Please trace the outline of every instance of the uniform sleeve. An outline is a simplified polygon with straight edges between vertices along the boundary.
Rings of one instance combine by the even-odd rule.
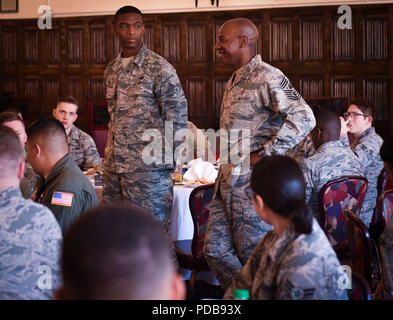
[[[241,269],[243,265],[239,260],[236,253],[231,231],[230,228],[230,223],[223,207],[223,203],[216,198],[211,205],[209,218],[205,237],[203,253],[210,267],[215,274],[221,285],[224,290],[230,285],[232,277],[237,271]]]
[[[84,138],[83,149],[84,157],[84,161],[82,166],[82,170],[88,170],[88,169],[100,164],[100,156],[94,141],[92,137],[88,135],[87,134]]]
[[[233,276],[232,280],[230,285],[226,291],[223,299],[234,299],[234,291],[237,289],[247,289],[251,296],[252,290],[252,285],[256,275],[260,261],[261,257],[261,253],[264,249],[264,237],[258,245],[257,245],[252,254],[242,269]]]
[[[180,129],[187,129],[188,113],[188,105],[179,79],[174,68],[169,65],[163,67],[160,82],[155,90],[155,94],[162,113],[162,117],[164,121],[173,121],[173,126],[174,134]],[[174,141],[174,151],[176,150],[176,146],[182,143],[182,141]]]
[[[313,188],[313,176],[312,171],[308,162],[306,160],[302,165],[302,169],[304,176],[306,186],[305,190],[306,194],[306,202],[308,203],[310,200],[311,195]]]
[[[274,112],[279,113],[283,115],[283,124],[271,141],[262,146],[267,155],[274,154],[283,154],[288,150],[293,148],[303,140],[315,126],[315,118],[311,109],[297,91],[291,85],[287,77],[282,74],[274,76],[267,81],[267,89],[272,102]]]

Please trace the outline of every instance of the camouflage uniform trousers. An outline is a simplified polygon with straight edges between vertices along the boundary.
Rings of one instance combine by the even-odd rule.
[[[136,173],[122,173],[118,174],[104,170],[103,179],[103,202],[117,204],[121,202],[125,204],[130,203],[149,210],[159,221],[162,225],[167,233],[169,233],[170,219],[173,197],[173,183],[171,179],[169,170],[148,171]]]
[[[210,211],[204,246],[204,255],[210,267],[215,274],[221,285],[224,290],[230,285],[232,277],[235,273],[241,269],[251,255],[255,247],[267,231],[272,230],[271,226],[267,224],[257,215],[251,202],[244,191],[248,187],[252,168],[250,168],[249,173],[239,176],[233,187],[220,176],[217,179]]]

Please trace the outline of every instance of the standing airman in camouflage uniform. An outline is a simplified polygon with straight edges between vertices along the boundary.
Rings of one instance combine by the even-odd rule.
[[[56,108],[53,111],[53,116],[62,123],[65,129],[70,152],[76,164],[83,170],[87,170],[96,166],[100,165],[100,157],[93,138],[85,132],[78,128],[73,123],[77,120],[78,103],[76,99],[71,96],[67,96],[58,100]]]
[[[314,114],[316,118],[316,125],[311,134],[312,140],[316,150],[315,154],[303,160],[302,168],[304,173],[306,184],[306,198],[309,205],[313,212],[315,219],[321,219],[319,210],[320,200],[320,192],[323,186],[330,181],[345,176],[364,176],[364,171],[359,161],[351,151],[341,143],[339,139],[341,127],[339,117],[331,111],[323,110],[316,110]]]
[[[108,140],[105,152],[103,184],[103,202],[109,202],[130,201],[135,204],[148,209],[161,223],[169,234],[170,215],[173,196],[173,185],[170,175],[170,171],[173,167],[173,159],[167,161],[166,144],[171,150],[173,146],[166,138],[165,133],[170,135],[180,129],[185,129],[187,125],[187,103],[178,77],[174,68],[163,58],[146,47],[143,42],[144,26],[141,12],[136,7],[126,6],[117,11],[114,18],[113,27],[115,34],[119,37],[121,52],[117,58],[110,62],[105,72],[106,95],[110,117]],[[144,133],[149,129],[155,131],[159,141],[160,147],[165,155],[165,161],[161,158],[149,163],[149,155],[144,156],[143,151],[150,142],[150,137],[143,139]],[[168,132],[164,132],[167,128],[167,122],[173,122],[173,129]]]
[[[52,292],[60,283],[59,267],[60,245],[62,237],[59,225],[50,210],[44,206],[23,198],[19,188],[19,182],[23,174],[24,165],[22,148],[15,133],[11,129],[0,125],[0,299],[10,299],[14,300],[25,299],[29,300],[36,299],[48,299],[52,298]]]
[[[260,55],[255,55],[256,43],[259,34],[256,27],[249,19],[234,19],[225,23],[220,29],[216,46],[221,62],[236,69],[226,86],[220,113],[220,127],[230,133],[231,129],[243,129],[241,139],[231,142],[231,150],[241,150],[241,144],[249,140],[251,156],[243,157],[236,163],[222,164],[216,181],[215,190],[211,207],[204,248],[204,254],[209,265],[216,275],[221,285],[225,290],[229,285],[232,277],[246,262],[256,245],[271,227],[257,217],[251,203],[243,192],[248,184],[251,171],[245,164],[248,160],[252,166],[262,155],[281,154],[294,147],[311,131],[315,124],[313,113],[303,99],[291,85],[286,76],[279,70],[263,62]]]
[[[371,101],[364,99],[357,99],[352,101],[345,115],[345,119],[348,123],[347,128],[343,128],[340,139],[346,147],[349,147],[349,141],[346,134],[347,130],[355,136],[355,140],[350,147],[355,155],[359,160],[368,180],[367,191],[360,214],[360,217],[368,228],[370,224],[374,208],[375,208],[378,194],[377,188],[378,178],[383,167],[383,163],[380,157],[379,151],[383,142],[382,138],[376,133],[372,124],[375,117],[375,108]]]

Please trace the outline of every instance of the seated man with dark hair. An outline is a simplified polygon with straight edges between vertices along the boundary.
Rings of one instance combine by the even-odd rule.
[[[63,125],[57,120],[53,118],[46,118],[34,123],[27,131],[27,160],[32,166],[35,172],[41,176],[35,188],[33,196],[34,200],[47,206],[51,209],[60,225],[63,232],[68,228],[75,218],[85,211],[98,205],[98,201],[96,193],[88,178],[83,174],[70,155]]]
[[[60,244],[62,236],[59,226],[50,210],[44,206],[23,198],[19,189],[19,184],[24,171],[23,148],[15,132],[10,128],[0,125],[0,300],[7,299],[17,300],[22,299],[50,299],[52,295],[52,289],[59,285],[59,262]]]
[[[86,170],[100,164],[100,157],[97,148],[93,139],[90,135],[75,126],[74,123],[78,116],[78,102],[73,96],[67,96],[59,99],[55,109],[53,109],[53,116],[62,123],[65,129],[70,152],[75,162],[82,170]]]
[[[344,115],[347,125],[342,127],[340,139],[345,146],[349,147],[348,132],[352,134],[355,138],[354,142],[349,146],[361,163],[363,170],[368,181],[367,192],[361,210],[360,217],[368,228],[369,227],[374,209],[376,205],[378,192],[377,190],[378,178],[383,167],[383,163],[380,157],[379,153],[383,140],[375,131],[373,124],[375,119],[376,111],[374,104],[368,100],[361,97],[350,102],[350,105]]]
[[[123,300],[127,299],[138,300],[184,299],[185,293],[184,283],[180,276],[176,274],[176,269],[172,262],[169,240],[160,224],[149,214],[143,210],[135,207],[100,207],[83,215],[69,228],[64,237],[61,264],[63,286],[56,292],[55,299],[103,299],[107,300],[118,299]]]
[[[316,125],[311,132],[311,137],[316,151],[311,157],[304,159],[302,166],[306,183],[306,198],[315,218],[320,219],[319,205],[320,193],[323,186],[330,181],[344,176],[357,175],[364,176],[363,169],[360,163],[351,150],[343,146],[339,139],[340,135],[341,125],[339,117],[333,112],[321,109],[315,109],[314,113],[316,120]]]

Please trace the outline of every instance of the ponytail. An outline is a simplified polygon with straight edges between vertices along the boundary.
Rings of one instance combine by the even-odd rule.
[[[310,234],[312,231],[313,216],[311,210],[303,199],[297,199],[293,204],[291,209],[292,213],[292,219],[291,217],[292,224],[296,233],[303,234]]]

